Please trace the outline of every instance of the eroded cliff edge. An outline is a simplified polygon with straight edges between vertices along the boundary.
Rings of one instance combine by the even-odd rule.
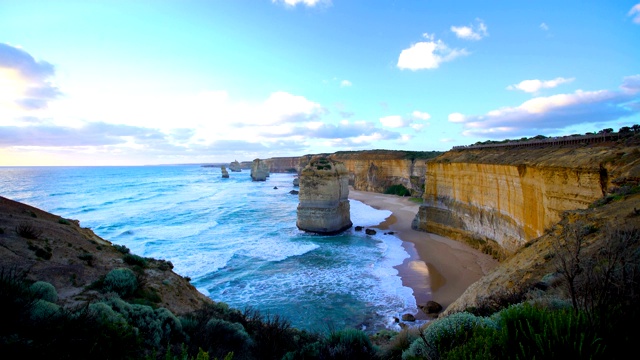
[[[639,141],[638,137],[625,141],[586,145],[542,146],[535,148],[474,149],[452,150],[426,163],[424,202],[415,218],[413,228],[434,233],[462,241],[500,257],[510,254],[531,240],[541,236],[561,219],[563,213],[568,210],[584,209],[614,188],[628,184],[637,184],[640,179],[640,156]]]

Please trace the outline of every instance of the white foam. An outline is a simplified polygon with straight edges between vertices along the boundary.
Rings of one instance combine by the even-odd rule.
[[[361,202],[356,200],[350,199],[350,217],[353,224],[357,226],[372,226],[377,225],[381,223],[393,213],[388,210],[378,210]]]

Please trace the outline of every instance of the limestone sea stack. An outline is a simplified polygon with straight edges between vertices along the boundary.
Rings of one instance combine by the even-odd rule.
[[[262,160],[258,159],[254,159],[252,163],[251,170],[251,174],[252,181],[266,181],[266,178],[269,177],[269,168],[267,164]]]
[[[236,160],[235,161],[230,163],[229,168],[232,172],[241,172],[241,167],[240,163]]]
[[[229,174],[225,166],[221,166],[222,179],[223,178],[229,178]]]
[[[343,163],[331,160],[324,157],[313,158],[302,170],[299,177],[299,204],[297,210],[297,227],[302,230],[322,234],[333,234],[338,233],[351,227],[352,223],[350,219],[350,206],[348,198],[348,173]]]

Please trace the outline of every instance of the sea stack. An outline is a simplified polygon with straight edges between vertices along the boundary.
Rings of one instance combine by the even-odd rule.
[[[267,164],[263,161],[259,159],[254,159],[251,168],[251,174],[252,181],[266,181],[266,178],[269,177],[269,168]]]
[[[241,172],[241,167],[240,163],[236,160],[235,161],[230,163],[229,168],[232,172]]]
[[[229,178],[229,174],[225,166],[221,166],[222,179],[223,178]]]
[[[299,178],[300,187],[299,194],[299,204],[297,210],[297,227],[302,230],[322,234],[335,234],[350,228],[352,224],[350,217],[350,206],[348,198],[348,173],[343,163],[331,160],[324,157],[313,158],[301,172]]]

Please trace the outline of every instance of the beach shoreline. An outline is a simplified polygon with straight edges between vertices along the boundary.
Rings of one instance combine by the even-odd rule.
[[[354,190],[350,188],[348,197],[380,210],[388,210],[393,213],[384,221],[378,225],[369,227],[386,232],[392,232],[403,242],[403,246],[410,256],[400,265],[396,266],[404,286],[410,287],[413,291],[417,304],[422,305],[431,300],[435,301],[442,305],[444,309],[462,295],[467,288],[498,264],[496,260],[487,255],[460,242],[437,235],[412,229],[411,224],[420,205],[406,197]],[[414,316],[418,319],[429,319],[426,315],[420,311]]]

